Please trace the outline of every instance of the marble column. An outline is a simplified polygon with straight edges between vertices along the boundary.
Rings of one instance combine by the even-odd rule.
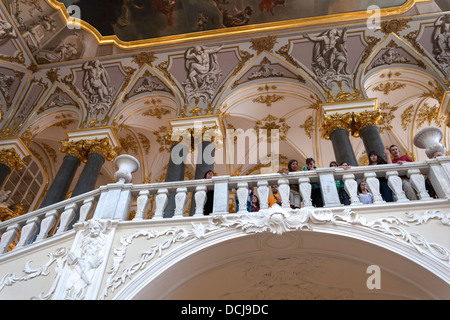
[[[181,143],[177,143],[171,147],[171,156],[170,156],[165,178],[165,182],[180,181],[184,180],[186,160],[189,151],[188,147]],[[165,208],[163,217],[166,218],[172,217],[174,215],[175,205],[175,199],[176,193],[168,193],[168,203]]]
[[[105,137],[104,139],[88,139],[84,140],[84,149],[87,155],[87,159],[76,185],[72,194],[72,198],[90,191],[94,189],[102,167],[105,161],[106,160],[110,161],[114,159],[116,155],[108,141]],[[72,221],[69,225],[69,229],[71,229],[74,223],[78,222],[79,216],[79,210],[77,210]]]
[[[74,177],[79,166],[81,162],[86,160],[79,150],[82,150],[82,144],[80,147],[81,142],[77,142],[61,141],[62,146],[63,147],[59,149],[66,154],[60,167],[45,196],[40,205],[40,209],[63,200],[68,191]]]
[[[324,114],[322,130],[322,136],[332,142],[336,163],[341,164],[342,162],[346,162],[352,166],[358,166],[358,165],[349,137],[349,130],[351,130],[352,122],[352,114],[348,113],[342,114],[337,113],[335,114]]]
[[[381,157],[386,161],[384,154],[385,147],[383,142],[381,138],[379,130],[377,126],[382,120],[381,112],[378,110],[373,110],[375,111],[353,112],[354,124],[354,131],[353,135],[358,136],[363,140],[367,155],[372,151],[376,151],[379,155]]]

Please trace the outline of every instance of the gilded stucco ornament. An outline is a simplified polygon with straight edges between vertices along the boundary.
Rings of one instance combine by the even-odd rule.
[[[339,129],[344,129],[350,132],[352,129],[353,117],[351,112],[348,112],[344,114],[335,113],[337,114],[324,114],[322,126],[322,137],[328,140],[330,139],[330,135],[334,130]]]
[[[116,152],[113,149],[107,138],[99,139],[86,139],[75,141],[61,141],[61,146],[60,151],[67,154],[75,157],[79,159],[83,162],[87,162],[87,156],[92,153],[96,153],[102,155],[106,160],[111,161],[117,156]]]
[[[359,131],[368,126],[376,126],[381,123],[383,118],[381,114],[380,110],[375,110],[373,111],[353,112],[353,120],[354,120],[353,124],[352,135],[355,137],[359,137]]]
[[[450,14],[445,14],[436,19],[434,26],[434,31],[432,36],[433,50],[436,59],[443,71],[447,76],[450,76]]]
[[[12,169],[20,170],[24,164],[23,160],[21,158],[14,148],[9,148],[11,149],[4,149],[0,150],[0,163],[2,163],[6,165]]]

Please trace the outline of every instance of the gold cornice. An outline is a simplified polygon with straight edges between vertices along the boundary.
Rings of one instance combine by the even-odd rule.
[[[331,24],[361,20],[366,20],[373,15],[365,11],[354,11],[356,12],[343,13],[305,18],[252,25],[241,27],[235,27],[224,29],[213,30],[170,36],[158,38],[126,42],[119,39],[116,35],[108,36],[103,36],[91,25],[81,20],[79,22],[80,27],[90,33],[96,40],[99,45],[113,44],[122,49],[134,49],[158,46],[171,45],[188,41],[203,41],[222,37],[226,34],[228,36],[247,35],[259,32],[272,32],[289,28],[295,28],[325,24]],[[386,17],[403,14],[412,8],[416,3],[427,2],[431,2],[431,0],[408,0],[403,4],[395,7],[381,8],[380,13],[381,17]],[[54,0],[45,0],[60,13],[67,23],[70,16],[67,11],[64,4]]]

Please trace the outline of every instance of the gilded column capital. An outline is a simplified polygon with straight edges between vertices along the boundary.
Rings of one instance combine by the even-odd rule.
[[[351,111],[343,114],[335,113],[337,114],[324,114],[323,118],[322,129],[322,137],[328,140],[330,139],[330,135],[334,130],[339,129],[344,129],[350,132],[352,129],[352,124],[353,120]]]
[[[94,139],[86,139],[85,142],[85,148],[87,149],[87,153],[88,155],[94,153],[100,154],[102,156],[107,160],[110,161],[114,160],[117,155],[112,146],[107,138],[97,139],[98,138]]]
[[[383,123],[382,122],[383,118],[380,110],[372,110],[374,111],[353,112],[353,124],[352,135],[355,137],[359,137],[359,131],[368,126],[376,126]]]
[[[86,162],[88,155],[92,153],[96,153],[102,155],[106,160],[110,161],[114,160],[117,154],[109,142],[108,138],[104,138],[100,139],[96,138],[97,139],[83,139],[75,141],[61,141],[62,146],[59,151],[75,157],[79,159],[83,162]]]
[[[77,158],[82,162],[86,162],[87,156],[85,146],[85,140],[80,140],[76,141],[61,141],[62,148],[59,148],[61,152],[65,153],[68,155],[73,156]]]
[[[24,163],[22,159],[19,154],[18,154],[14,148],[11,148],[7,149],[1,149],[0,152],[0,163],[2,163],[8,166],[9,168],[19,170],[23,167]]]

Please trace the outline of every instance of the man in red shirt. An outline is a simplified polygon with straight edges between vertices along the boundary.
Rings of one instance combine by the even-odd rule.
[[[402,164],[408,162],[415,162],[407,155],[400,156],[400,151],[398,146],[396,145],[392,145],[388,148],[392,156],[392,163]],[[402,186],[406,196],[409,200],[417,200],[418,198],[408,178],[406,177],[401,177],[402,179]]]

